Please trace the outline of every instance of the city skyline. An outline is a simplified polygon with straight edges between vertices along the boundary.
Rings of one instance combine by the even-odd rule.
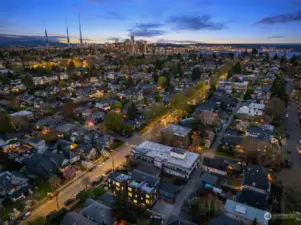
[[[70,38],[70,43],[80,43],[78,12],[80,16],[83,42],[92,43],[98,43],[111,42],[117,40],[121,41],[132,36],[137,40],[143,39],[149,42],[193,43],[214,43],[218,44],[247,43],[301,43],[301,0],[276,1],[268,0],[263,2],[259,0],[247,0],[243,1],[233,0],[222,1],[218,0],[176,0],[172,1],[168,0],[130,0],[126,1],[116,0],[109,1],[105,0],[54,0],[50,2],[43,2],[32,0],[25,2],[19,0],[0,2],[0,36],[13,39],[20,38],[27,40],[38,39],[45,39],[44,32],[46,28],[49,41],[67,42],[65,20],[68,19],[68,30]]]

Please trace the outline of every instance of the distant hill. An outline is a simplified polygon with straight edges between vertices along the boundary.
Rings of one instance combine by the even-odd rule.
[[[32,46],[43,46],[45,45],[45,41],[39,40],[30,40],[28,41],[10,41],[3,43],[0,42],[0,47],[18,46],[25,46],[23,47]],[[67,46],[67,44],[59,42],[48,42],[49,46]]]

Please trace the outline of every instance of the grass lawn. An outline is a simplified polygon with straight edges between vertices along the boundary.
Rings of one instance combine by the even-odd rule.
[[[41,200],[47,196],[47,192],[52,192],[52,190],[48,182],[44,181],[43,181],[40,179],[36,179],[35,182],[35,187],[33,191],[34,192],[33,195],[34,198],[39,201],[40,200]]]
[[[0,215],[1,219],[5,221],[5,220],[9,220],[10,219],[9,214],[14,211],[12,210],[15,208],[20,211],[22,211],[24,209],[25,205],[25,201],[23,200],[19,200],[15,202],[9,201],[10,200],[3,202],[3,208],[1,212],[0,211]]]

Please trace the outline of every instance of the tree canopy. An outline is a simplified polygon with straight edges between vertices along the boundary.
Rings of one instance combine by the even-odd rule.
[[[106,126],[109,130],[118,131],[116,132],[121,131],[123,123],[123,118],[122,120],[121,116],[116,113],[111,111],[112,112],[107,113],[105,117],[104,122]]]
[[[12,131],[14,128],[13,122],[12,121],[10,115],[4,112],[0,112],[0,133],[3,133]]]

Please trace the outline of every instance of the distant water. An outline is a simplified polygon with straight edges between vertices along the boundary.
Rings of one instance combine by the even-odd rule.
[[[300,55],[301,57],[301,52],[268,52],[271,57],[272,57],[277,54],[279,56],[284,56],[286,53],[286,57],[289,58],[290,58],[295,55]],[[204,54],[210,54],[214,53],[218,55],[221,54],[234,53],[235,56],[237,56],[242,53],[237,51],[232,52],[228,51],[218,51],[216,52],[208,50],[201,50],[203,51],[199,51],[199,53]]]

